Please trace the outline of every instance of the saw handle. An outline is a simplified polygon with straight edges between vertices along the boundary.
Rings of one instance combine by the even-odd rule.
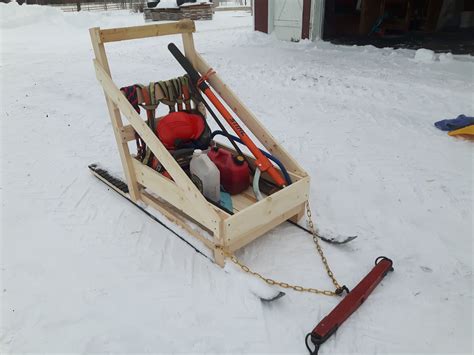
[[[196,70],[190,62],[184,55],[177,47],[174,43],[169,43],[168,48],[171,53],[183,68],[189,76],[193,84],[194,84],[196,87],[201,77],[201,76]],[[199,87],[203,93],[209,86],[205,81],[201,81]]]
[[[338,305],[324,318],[320,322],[306,338],[306,345],[311,354],[316,354],[321,344],[325,342],[354,311],[356,311],[372,292],[389,271],[393,271],[393,263],[391,259],[381,256],[376,259],[375,265],[372,269],[359,283],[356,287],[352,289]],[[315,347],[314,351],[309,348],[307,340],[310,338]]]

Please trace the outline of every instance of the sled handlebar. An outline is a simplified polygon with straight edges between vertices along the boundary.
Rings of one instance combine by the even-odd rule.
[[[372,292],[389,271],[393,271],[393,263],[391,259],[381,256],[376,259],[375,265],[372,269],[345,297],[326,317],[321,320],[311,333],[307,334],[306,345],[311,354],[317,354],[319,348],[339,327],[352,313],[356,311]],[[316,348],[312,351],[308,344],[308,337]]]

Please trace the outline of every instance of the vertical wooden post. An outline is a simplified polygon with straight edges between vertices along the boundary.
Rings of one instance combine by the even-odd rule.
[[[191,63],[192,64],[195,69],[196,67],[196,53],[194,45],[193,34],[191,33],[183,33],[182,36],[183,44],[185,55]]]
[[[109,99],[105,91],[104,92],[105,97],[117,144],[125,176],[128,186],[131,199],[135,202],[140,199],[140,193],[136,178],[136,177],[132,162],[132,158],[128,147],[128,143],[122,139],[121,129],[123,128],[123,124],[119,110],[115,104]],[[110,70],[104,46],[100,38],[100,28],[90,28],[90,35],[96,59],[107,73],[110,75]]]
[[[223,267],[225,266],[225,256],[222,249],[218,248],[215,248],[213,253],[214,255],[214,261],[218,266]]]
[[[213,233],[214,245],[221,247],[219,248],[214,248],[214,260],[216,264],[222,267],[224,267],[225,263],[225,256],[222,249],[220,248],[226,248],[226,241],[224,238],[222,220],[220,224],[219,222],[219,229],[218,231]]]
[[[306,210],[306,205],[304,202],[300,207],[300,208],[297,214],[291,217],[290,220],[295,223],[299,223],[297,222],[302,219],[305,214]]]

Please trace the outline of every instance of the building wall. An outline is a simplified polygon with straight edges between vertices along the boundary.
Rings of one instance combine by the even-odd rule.
[[[298,41],[302,39],[314,39],[322,37],[321,24],[324,18],[324,0],[255,0],[254,9],[255,7],[255,23],[254,30],[268,33],[274,33],[279,39],[291,41]]]
[[[266,33],[270,33],[268,28],[269,12],[268,0],[255,0],[254,3],[254,30]]]

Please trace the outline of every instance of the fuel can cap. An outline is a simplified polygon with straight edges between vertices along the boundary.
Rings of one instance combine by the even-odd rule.
[[[238,165],[243,165],[245,161],[244,157],[242,155],[238,155],[234,157],[234,162]]]

